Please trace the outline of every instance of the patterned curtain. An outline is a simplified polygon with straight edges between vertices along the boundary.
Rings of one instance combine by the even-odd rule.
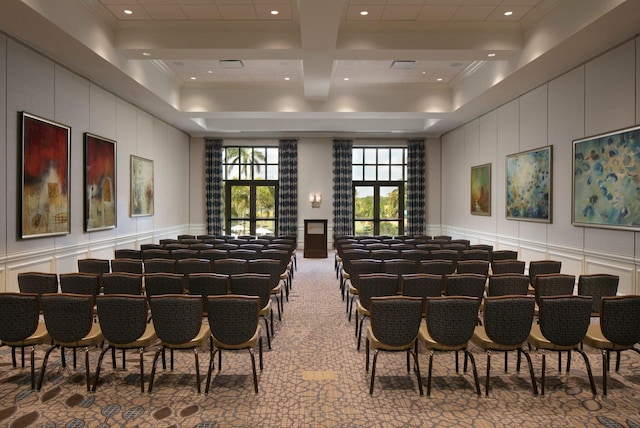
[[[223,141],[221,139],[205,138],[205,187],[207,226],[207,234],[218,236],[223,235],[223,213],[222,174],[222,145]]]
[[[333,144],[333,220],[334,236],[341,235],[353,235],[353,209],[352,186],[352,155],[353,141],[334,139]]]
[[[407,182],[407,207],[408,225],[406,234],[412,236],[419,236],[424,235],[425,227],[425,147],[424,140],[408,140],[408,150],[407,169],[408,173]]]
[[[297,173],[298,169],[297,154],[297,139],[283,139],[279,141],[279,195],[278,218],[278,235],[297,235],[298,220],[297,205]]]

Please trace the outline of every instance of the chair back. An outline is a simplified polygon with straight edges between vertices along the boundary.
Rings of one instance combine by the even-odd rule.
[[[43,311],[45,323],[48,333],[55,342],[68,343],[76,342],[85,337],[91,330],[94,320],[93,308],[95,299],[92,295],[67,293],[44,294],[41,297],[41,307]]]
[[[535,295],[539,306],[540,304],[540,299],[544,297],[563,295],[572,295],[575,287],[575,276],[566,274],[541,274],[536,277]]]
[[[0,294],[0,342],[18,342],[23,340],[34,334],[38,326],[39,316],[40,313],[38,301],[38,294],[34,293],[18,293],[6,292]]]
[[[178,345],[189,342],[198,335],[202,324],[202,302],[200,296],[196,296],[180,294],[167,294],[163,295],[155,295],[150,297],[149,302],[152,317],[156,334],[161,341],[171,345]]]
[[[140,245],[140,249],[143,253],[148,250],[155,249],[163,249],[164,247],[165,246],[159,243],[157,244],[149,243],[147,244],[142,244]]]
[[[426,325],[430,336],[437,342],[449,346],[459,346],[468,342],[472,336],[474,332],[477,320],[479,302],[478,298],[466,296],[445,296],[443,297],[434,297],[426,299]]]
[[[143,260],[159,258],[171,259],[171,251],[169,250],[164,249],[160,248],[149,248],[151,249],[146,249],[142,250],[142,258]]]
[[[454,273],[456,268],[456,262],[451,260],[439,259],[434,259],[432,260],[424,260],[420,262],[421,268],[421,272],[429,274],[433,274],[442,276]]]
[[[578,294],[590,296],[593,298],[592,305],[592,314],[599,314],[600,306],[600,300],[606,296],[615,296],[617,293],[619,282],[619,276],[608,274],[586,274],[584,275],[580,275],[578,281]]]
[[[535,299],[533,296],[519,295],[505,295],[501,296],[487,297],[484,302],[484,307],[483,311],[484,319],[484,327],[488,337],[494,342],[503,345],[512,346],[524,343],[527,339],[530,333],[534,315],[535,303]]]
[[[122,272],[138,274],[143,274],[143,265],[141,259],[123,258],[117,258],[112,260],[111,261],[111,272]]]
[[[534,288],[537,275],[543,274],[560,273],[561,269],[561,261],[545,260],[539,260],[537,261],[530,261],[528,274],[529,274],[530,283]]]
[[[360,274],[358,283],[359,297],[359,304],[368,311],[370,308],[370,302],[372,297],[389,296],[394,296],[398,294],[399,288],[399,276],[394,274],[382,273],[370,273],[366,274]]]
[[[142,253],[140,250],[130,249],[116,249],[115,252],[114,257],[117,259],[121,258],[130,259],[134,259],[141,260],[142,258]]]
[[[519,295],[528,295],[529,277],[523,274],[511,274],[507,273],[505,274],[490,275],[487,290],[487,296]]]
[[[141,274],[119,272],[114,273],[107,273],[102,276],[102,286],[104,295],[114,294],[141,295],[143,290],[143,283]]]
[[[632,346],[640,341],[640,295],[625,295],[623,296],[602,296],[600,304],[600,324],[601,330],[605,338],[616,345],[627,346]]]
[[[171,258],[178,261],[184,259],[189,259],[198,258],[199,254],[198,250],[186,248],[182,249],[172,249],[171,252]]]
[[[454,266],[456,265],[459,258],[459,251],[451,249],[442,249],[438,250],[434,250],[430,251],[430,258],[433,260],[449,260],[453,262]]]
[[[264,308],[269,305],[271,296],[272,282],[271,275],[263,273],[247,273],[243,274],[230,275],[230,293],[236,295],[258,296],[260,300],[260,309]]]
[[[49,293],[54,293],[58,292],[58,275],[55,273],[27,272],[19,273],[17,278],[20,292],[23,293],[34,293],[38,295]]]
[[[248,269],[248,261],[243,259],[225,258],[227,259],[214,260],[211,270],[215,273],[217,273],[229,275],[242,273],[246,273]]]
[[[86,258],[84,259],[78,259],[77,263],[78,267],[78,271],[82,273],[92,273],[101,274],[110,272],[110,262],[108,259]]]
[[[496,260],[491,263],[492,271],[493,274],[505,274],[509,273],[524,274],[525,270],[525,262],[517,260]]]
[[[418,264],[423,260],[428,260],[430,256],[429,255],[429,251],[415,248],[414,249],[406,250],[401,252],[401,258],[412,260]]]
[[[371,319],[370,323],[374,336],[381,342],[390,346],[402,346],[412,342],[416,339],[420,326],[422,318],[422,299],[417,297],[399,296],[389,296],[383,297],[372,297],[370,307]]]
[[[383,273],[383,264],[382,260],[370,259],[359,259],[352,261],[349,273],[350,275],[350,280],[353,287],[359,288],[360,276],[364,274],[377,273]]]
[[[445,276],[445,294],[449,296],[467,296],[474,297],[481,301],[485,291],[486,278],[482,275],[476,274],[454,274]]]
[[[145,276],[145,292],[148,298],[158,295],[175,294],[182,294],[184,290],[183,275],[179,274],[165,273],[153,273]]]
[[[385,260],[397,259],[399,256],[399,251],[394,249],[389,248],[371,249],[369,257],[373,259],[387,261]]]
[[[253,249],[241,248],[229,250],[229,258],[240,259],[247,260],[247,261],[255,259],[259,257],[259,254],[257,250]]]
[[[175,273],[176,260],[171,259],[167,258],[152,258],[150,259],[145,259],[143,263],[144,263],[144,270],[145,274],[158,273]]]
[[[579,344],[584,338],[590,323],[591,313],[591,302],[592,298],[587,296],[566,295],[564,296],[550,296],[539,299],[539,319],[540,329],[543,336],[553,343],[562,346],[574,346]]]
[[[173,242],[164,244],[163,248],[172,251],[182,249],[189,249],[189,244],[184,243],[180,243],[179,241],[177,242]]]
[[[213,249],[208,249],[199,251],[198,257],[209,260],[213,266],[213,260],[216,260],[228,258],[228,250],[216,248],[211,248]]]
[[[400,289],[402,295],[412,297],[420,297],[423,302],[423,314],[425,313],[427,297],[437,297],[442,295],[443,277],[439,275],[425,274],[421,273],[419,274],[401,275],[400,280]]]
[[[59,275],[60,286],[62,293],[83,294],[91,295],[94,299],[99,294],[101,283],[100,274],[96,273],[65,273]]]
[[[518,252],[513,250],[493,250],[490,254],[490,261],[492,262],[500,260],[517,260],[518,258]]]
[[[97,296],[96,301],[97,311],[101,329],[104,336],[107,341],[113,344],[120,345],[130,343],[135,341],[142,336],[145,331],[147,324],[147,303],[145,297],[140,295],[120,294],[114,294],[112,295],[103,295]]]
[[[227,345],[238,345],[246,342],[254,336],[258,325],[260,306],[260,298],[255,296],[244,296],[231,294],[224,296],[212,296],[208,298],[210,310],[208,316],[209,324],[212,335],[217,341]]]
[[[196,273],[205,273],[210,272],[210,261],[206,259],[194,258],[186,258],[177,260],[175,269],[177,274],[190,275]]]
[[[461,260],[474,260],[489,261],[490,255],[489,251],[481,249],[464,249],[460,253]]]
[[[456,271],[459,274],[465,274],[470,273],[482,275],[486,278],[488,276],[489,268],[489,262],[484,260],[464,260],[458,261]]]
[[[280,279],[280,275],[283,273],[282,269],[282,265],[279,260],[269,259],[257,259],[253,260],[248,260],[248,269],[247,273],[258,274],[267,274],[269,279],[271,288],[275,288],[279,283]]]
[[[420,267],[418,263],[413,260],[409,259],[400,258],[383,260],[383,269],[385,273],[400,275],[409,274],[416,274],[420,272]]]

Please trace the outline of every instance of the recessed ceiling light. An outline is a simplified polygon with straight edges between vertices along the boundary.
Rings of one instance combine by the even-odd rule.
[[[361,11],[360,10],[360,15],[363,16],[367,16],[369,12],[365,10]]]
[[[348,81],[351,79],[348,77],[343,78],[344,81]]]
[[[147,52],[143,52],[142,55],[145,56],[151,56],[151,53]]]
[[[191,80],[196,80],[196,77],[195,76],[191,76],[190,79]]]
[[[279,11],[277,10],[271,10],[270,13],[272,15],[278,15],[279,13]]]
[[[213,74],[214,73],[213,70],[208,70],[207,73],[209,74]]]
[[[511,11],[508,11],[504,12],[505,17],[506,16],[510,16],[513,15],[513,12]]]
[[[426,71],[422,71],[421,74],[425,75],[426,73]]]
[[[490,57],[494,57],[497,55],[494,53],[490,53],[486,56]]]
[[[284,77],[285,82],[286,81],[289,81],[290,79],[290,77]]]
[[[127,15],[132,15],[133,13],[133,11],[129,9],[125,9],[124,11],[123,9],[123,13]]]
[[[443,78],[437,78],[436,80],[440,82],[443,81]]]

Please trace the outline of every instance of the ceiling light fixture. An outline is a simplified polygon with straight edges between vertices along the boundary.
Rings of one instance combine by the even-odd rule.
[[[344,77],[343,79],[344,81],[348,81],[351,79],[348,77]]]
[[[243,68],[244,66],[243,62],[240,60],[220,60],[219,62],[222,67],[225,68]]]
[[[277,10],[271,10],[270,13],[272,15],[278,15],[279,13],[279,11]]]
[[[213,74],[214,73],[213,70],[208,70],[207,73],[209,74]]]
[[[443,78],[437,78],[436,80],[439,82],[443,81]]]
[[[142,55],[145,56],[151,56],[151,53],[147,52],[143,52]]]
[[[290,77],[284,77],[285,82],[286,81],[289,81],[290,79]]]
[[[125,9],[124,11],[123,9],[123,13],[127,15],[132,15],[133,13],[133,11],[129,9]]]
[[[196,80],[196,77],[195,76],[191,76],[190,79],[191,80]]]
[[[364,10],[362,11],[360,11],[360,15],[362,16],[366,16],[370,13],[368,11]]]
[[[511,11],[508,11],[504,12],[505,17],[506,16],[510,16],[513,15],[513,12]]]
[[[416,61],[410,60],[395,60],[391,62],[390,68],[395,69],[412,69],[416,66]]]
[[[490,57],[494,57],[497,55],[494,53],[490,53],[486,56]]]

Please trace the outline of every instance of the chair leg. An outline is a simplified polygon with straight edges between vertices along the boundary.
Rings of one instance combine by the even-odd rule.
[[[472,370],[473,372],[477,395],[481,396],[480,386],[479,384],[479,380],[476,367],[475,360],[473,356],[468,350],[469,349],[465,349],[464,351],[466,355],[468,355],[470,361],[472,366]]]
[[[139,348],[140,363],[140,367],[141,387],[141,393],[144,393],[144,360],[143,356],[144,352],[144,348]]]
[[[578,348],[574,349],[581,354],[584,360],[586,365],[590,383],[593,395],[596,396],[597,394],[596,388],[591,368],[588,357],[587,357],[586,353]]]
[[[370,394],[373,394],[374,383],[375,377],[375,372],[377,360],[378,355],[379,351],[377,348],[376,350],[374,350],[373,360],[372,367],[371,375],[370,388]]]
[[[105,354],[109,349],[109,348],[116,349],[111,347],[111,345],[108,345],[107,347],[102,350],[99,356],[98,362],[97,364],[95,377],[92,389],[92,393],[96,391],[97,385],[98,382],[101,369],[102,362]],[[115,364],[115,359],[114,361],[114,366]],[[113,353],[112,356],[113,358]]]
[[[602,350],[603,371],[603,395],[606,396],[607,394],[607,370],[609,362],[607,350]]]
[[[248,349],[251,357],[252,368],[254,387],[255,393],[258,394],[258,387],[256,369],[255,357],[252,349]]]
[[[429,365],[428,371],[427,386],[427,396],[430,396],[431,390],[432,371],[433,355],[434,354],[433,350],[430,350]]]
[[[418,357],[417,353],[416,353],[411,350],[407,351],[413,356],[418,385],[419,389],[420,396],[424,395],[421,374],[419,366]]]
[[[210,354],[210,360],[207,375],[205,391],[205,394],[208,394],[209,392],[211,377],[212,372],[214,368],[214,360],[216,352],[218,352],[218,349],[213,349],[213,350]]]
[[[164,359],[164,347],[161,347],[161,348],[157,350],[154,356],[153,362],[152,369],[150,376],[148,388],[148,392],[151,393],[153,385],[156,368],[156,364],[158,359],[161,353],[163,356],[163,361]]]
[[[541,374],[541,395],[544,395],[545,389],[545,381],[546,361],[546,353],[543,349],[542,354],[542,362],[541,369],[542,373]]]
[[[31,389],[35,391],[35,346],[31,346],[30,359],[31,367],[30,371],[31,383]]]
[[[368,336],[365,340],[366,361],[366,370],[368,373],[369,369],[369,364],[370,354],[369,356],[370,348],[370,344]]]
[[[59,347],[59,345],[53,345],[45,354],[42,366],[39,380],[37,388],[37,391],[40,391],[42,387],[43,382],[46,369],[47,362],[51,352],[55,349]]]
[[[487,356],[487,367],[486,371],[485,388],[485,396],[489,396],[490,381],[490,377],[491,357],[491,351],[489,348],[486,352]],[[505,361],[505,373],[506,371],[506,359]],[[506,351],[505,354],[506,356]]]
[[[199,362],[198,353],[197,347],[194,347],[193,349],[195,360],[196,377],[197,387],[197,394],[201,393],[200,378]]]
[[[357,349],[359,352],[361,343],[361,338],[363,326],[364,316],[362,316],[360,320],[358,332],[358,338]]]
[[[85,346],[85,359],[86,379],[86,386],[87,392],[90,392],[91,386],[90,377],[89,356],[89,348]]]
[[[259,365],[261,372],[263,369],[263,345],[262,338],[259,338],[258,342],[259,348]]]
[[[525,356],[528,362],[531,380],[534,393],[535,396],[539,395],[538,394],[537,384],[535,378],[532,362],[529,352],[523,349],[521,352],[519,349],[519,352],[523,353]]]
[[[266,334],[267,336],[268,348],[271,349],[271,340],[269,324],[267,319],[266,316],[263,316],[264,321],[265,325]]]

